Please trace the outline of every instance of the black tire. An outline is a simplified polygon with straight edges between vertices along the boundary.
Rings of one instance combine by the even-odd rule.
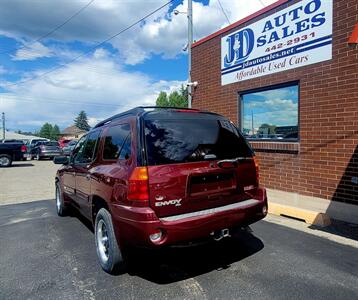
[[[68,207],[64,202],[64,197],[59,183],[57,181],[56,186],[55,198],[56,204],[56,209],[58,216],[66,216],[68,213],[69,208]]]
[[[125,270],[126,266],[124,257],[122,252],[119,246],[114,232],[112,220],[110,213],[105,208],[101,208],[96,216],[95,225],[95,236],[96,250],[99,261],[101,266],[105,272],[112,274],[116,274],[121,273]],[[100,241],[104,235],[108,236],[106,242]],[[103,233],[105,230],[105,234]]]
[[[12,164],[12,157],[9,155],[5,154],[1,154],[0,157],[0,167],[10,167]]]

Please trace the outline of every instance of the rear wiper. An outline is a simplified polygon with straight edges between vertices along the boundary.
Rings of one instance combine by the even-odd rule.
[[[234,168],[238,166],[239,162],[244,161],[249,161],[253,159],[252,157],[238,157],[231,159],[227,159],[221,160],[217,162],[218,167],[223,168]]]

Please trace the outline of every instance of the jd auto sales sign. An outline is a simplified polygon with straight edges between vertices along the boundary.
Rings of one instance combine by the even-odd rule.
[[[249,26],[223,37],[221,41],[221,71],[222,85],[246,80],[307,65],[323,61],[332,59],[332,20],[333,0],[303,0],[291,6],[257,22]]]

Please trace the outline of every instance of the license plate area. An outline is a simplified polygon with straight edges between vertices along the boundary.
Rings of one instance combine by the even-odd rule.
[[[237,185],[236,177],[234,173],[214,173],[195,175],[190,176],[189,187],[189,195],[194,196],[205,195],[214,193],[223,192],[236,189]]]

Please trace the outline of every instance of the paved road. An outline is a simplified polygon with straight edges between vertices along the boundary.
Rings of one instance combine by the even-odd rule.
[[[39,161],[33,160],[32,161],[14,162],[12,167],[8,168],[0,168],[0,204],[6,204],[19,203],[40,200],[50,199],[54,197],[54,180],[56,172],[59,166],[48,160],[43,160]]]
[[[342,299],[358,299],[358,248],[337,243],[330,240],[269,222],[262,221],[252,226],[254,234],[244,233],[239,239],[209,245],[182,249],[167,249],[158,251],[136,250],[131,252],[131,265],[128,273],[117,276],[108,275],[101,270],[97,262],[95,251],[93,234],[83,221],[75,216],[62,218],[55,216],[54,201],[39,201],[30,203],[1,206],[0,215],[0,299],[174,299]]]

